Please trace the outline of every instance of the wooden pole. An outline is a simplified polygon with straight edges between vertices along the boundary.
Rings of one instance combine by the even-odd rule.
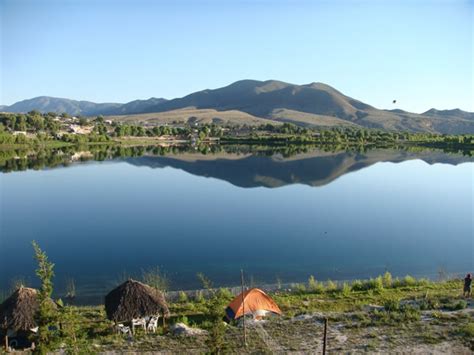
[[[243,271],[241,268],[241,288],[242,302],[243,320],[243,334],[244,344],[245,348],[247,346],[246,335],[245,315],[245,306],[244,287],[244,280]]]
[[[4,338],[5,342],[5,351],[8,352],[9,352],[9,346],[8,339],[8,335],[5,335],[5,340]]]
[[[324,329],[323,346],[323,355],[326,355],[327,349],[327,334],[328,322],[328,318],[325,318],[324,321]]]

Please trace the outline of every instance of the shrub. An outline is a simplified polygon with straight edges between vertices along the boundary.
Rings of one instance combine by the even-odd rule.
[[[308,288],[309,290],[314,292],[315,291],[317,286],[317,282],[313,275],[310,275],[309,279],[308,280]]]
[[[417,283],[415,278],[409,275],[408,275],[404,277],[403,281],[403,285],[409,287],[416,286]]]
[[[431,283],[428,279],[424,278],[422,278],[418,280],[417,283],[420,286],[426,286],[430,284]]]
[[[329,291],[333,291],[337,290],[337,284],[331,280],[328,280],[326,284],[326,290]]]
[[[445,309],[452,311],[461,310],[467,308],[468,305],[466,301],[462,300],[457,301],[451,300],[443,305]]]
[[[351,285],[352,291],[362,291],[364,290],[363,286],[363,282],[359,280],[354,280]]]
[[[231,299],[233,296],[232,292],[227,288],[220,288],[218,291],[218,296],[224,299]]]
[[[320,293],[324,292],[324,287],[323,283],[319,282],[311,275],[308,280],[308,290],[315,293]]]
[[[342,288],[342,293],[345,297],[349,296],[351,292],[351,288],[348,283],[344,282]]]
[[[384,273],[383,278],[383,285],[385,288],[389,288],[392,287],[392,277],[391,273],[387,271],[387,272]]]
[[[301,283],[299,283],[295,285],[295,291],[298,293],[304,293],[306,292],[306,288],[305,284]]]
[[[455,305],[454,309],[457,310],[461,310],[467,308],[468,304],[465,300],[461,300],[459,301],[455,304]]]
[[[378,290],[382,290],[384,287],[383,279],[382,276],[377,276],[373,281],[373,289]]]
[[[184,316],[181,316],[176,319],[176,323],[182,323],[189,326],[189,318],[188,320],[187,316],[183,315]]]
[[[400,309],[400,303],[398,300],[394,299],[388,299],[384,304],[384,309],[388,312],[398,312]]]
[[[87,338],[87,329],[83,326],[88,320],[82,315],[76,307],[67,306],[60,309],[60,313],[61,325],[60,329],[61,339],[66,354],[84,354],[91,353],[91,345]]]
[[[467,338],[468,339],[474,339],[474,322],[470,322],[459,329],[459,332],[462,336]]]
[[[420,320],[421,315],[419,310],[411,305],[404,305],[401,307],[401,311],[403,314],[403,320],[413,321],[417,321]]]
[[[392,287],[394,288],[398,288],[402,286],[403,285],[401,280],[398,277],[394,279],[392,283]]]
[[[438,309],[439,307],[439,303],[435,300],[427,299],[425,298],[418,302],[418,307],[419,305],[420,310],[429,310]]]
[[[222,312],[228,300],[221,296],[225,293],[224,289],[220,289],[216,291],[212,287],[212,281],[202,273],[198,273],[197,276],[205,289],[209,291],[210,295],[208,310],[206,314],[210,323],[208,336],[206,340],[206,344],[210,353],[213,354],[226,353],[227,344],[224,339],[226,328],[222,320]],[[226,291],[230,294],[229,290]]]
[[[188,297],[186,293],[184,291],[180,291],[178,295],[178,302],[182,303],[186,303],[188,301]]]
[[[195,296],[195,301],[199,303],[203,303],[204,302],[204,298],[203,293],[202,291],[196,291]]]

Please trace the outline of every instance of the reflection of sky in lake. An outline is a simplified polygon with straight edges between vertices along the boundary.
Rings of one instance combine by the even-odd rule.
[[[312,273],[318,279],[343,279],[373,276],[387,269],[396,275],[409,274],[435,276],[439,268],[458,273],[473,270],[473,163],[465,163],[457,166],[441,164],[430,165],[418,160],[396,164],[379,163],[368,168],[345,175],[322,187],[294,185],[271,189],[261,187],[246,189],[234,186],[224,181],[196,176],[172,168],[154,169],[133,166],[123,162],[88,164],[62,169],[20,172],[0,175],[1,191],[0,286],[5,290],[13,278],[23,277],[34,281],[31,240],[37,240],[56,264],[57,283],[61,288],[67,276],[74,277],[79,289],[102,287],[109,288],[123,273],[136,274],[143,268],[159,265],[170,275],[175,287],[191,288],[198,286],[195,274],[202,271],[217,283],[236,284],[241,266],[258,281],[274,282],[277,275],[285,281],[304,280]]]

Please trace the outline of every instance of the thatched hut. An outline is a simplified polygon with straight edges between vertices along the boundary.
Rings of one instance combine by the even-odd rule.
[[[18,344],[22,343],[25,347],[30,346],[31,343],[27,341],[29,332],[36,327],[35,315],[39,307],[38,295],[38,291],[34,289],[25,287],[20,287],[8,298],[0,305],[0,326],[1,332],[5,337],[5,345],[8,346],[10,345],[7,335],[11,337],[16,338],[12,344]],[[24,340],[19,342],[20,339]]]
[[[150,286],[134,280],[128,280],[116,288],[109,292],[105,298],[105,309],[108,318],[116,323],[123,322],[127,322],[133,319],[162,314],[165,318],[169,316],[169,309],[162,292]]]
[[[36,327],[35,319],[35,315],[39,307],[38,296],[38,291],[34,289],[25,287],[20,287],[8,298],[0,305],[0,328],[5,329],[10,329],[16,331],[27,331],[35,327]]]

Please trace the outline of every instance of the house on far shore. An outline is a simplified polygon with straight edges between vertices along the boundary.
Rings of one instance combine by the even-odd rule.
[[[88,134],[92,132],[93,127],[85,127],[75,124],[71,124],[69,125],[68,126],[68,132],[74,134]]]

